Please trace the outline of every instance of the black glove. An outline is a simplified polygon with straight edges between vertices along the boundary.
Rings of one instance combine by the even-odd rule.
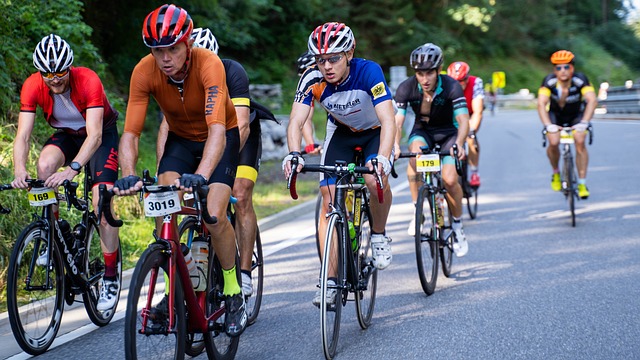
[[[119,189],[121,191],[125,191],[134,186],[137,182],[141,181],[141,177],[134,175],[129,175],[129,176],[116,180],[114,187]]]
[[[193,188],[200,187],[204,185],[206,185],[207,181],[202,175],[198,174],[183,174],[181,178],[180,179],[180,184],[186,188]]]

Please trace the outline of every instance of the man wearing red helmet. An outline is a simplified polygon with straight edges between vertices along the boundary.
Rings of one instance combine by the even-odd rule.
[[[458,61],[450,64],[447,70],[448,75],[458,81],[463,89],[469,113],[469,136],[467,137],[468,161],[471,172],[469,183],[472,187],[480,187],[480,177],[478,173],[479,159],[479,145],[477,137],[475,139],[475,145],[473,138],[479,129],[483,118],[484,102],[484,88],[482,79],[478,77],[469,75],[470,67],[466,62]]]
[[[329,22],[317,27],[309,36],[308,48],[315,58],[316,66],[307,69],[300,78],[293,104],[287,134],[288,145],[290,152],[283,160],[282,167],[286,178],[291,174],[291,160],[296,156],[300,165],[297,171],[305,164],[300,152],[303,126],[311,110],[311,103],[315,100],[329,113],[321,163],[334,165],[336,160],[353,158],[355,145],[361,146],[368,166],[372,168],[372,159],[376,158],[378,163],[377,172],[382,177],[384,189],[383,204],[379,204],[374,175],[363,175],[371,194],[372,226],[371,242],[373,253],[373,264],[379,269],[387,268],[392,259],[390,240],[385,233],[386,224],[391,204],[392,196],[387,177],[391,170],[392,153],[396,128],[391,93],[380,66],[375,62],[354,57],[355,39],[350,28],[343,23]],[[335,193],[335,178],[321,175],[320,188],[323,199],[322,215],[328,212],[331,199]],[[318,235],[324,237],[328,219],[324,216],[319,216]],[[329,303],[335,303],[337,290],[331,289]],[[312,301],[314,305],[320,306],[321,295],[319,291]],[[338,269],[330,269],[329,282],[336,273]],[[320,238],[321,253],[324,251],[324,239]]]
[[[191,34],[193,29],[193,23],[187,11],[174,5],[165,4],[150,13],[143,23],[143,41],[152,51],[134,67],[130,82],[130,91],[123,134],[120,145],[122,178],[116,181],[113,189],[117,195],[132,195],[142,187],[142,182],[136,174],[135,167],[138,156],[138,145],[145,119],[150,96],[154,97],[166,118],[169,132],[158,168],[158,184],[163,185],[175,185],[190,192],[194,187],[207,185],[209,189],[207,200],[208,212],[218,220],[216,224],[205,224],[212,235],[214,249],[219,258],[223,270],[226,317],[225,321],[226,331],[229,336],[239,336],[244,330],[247,319],[245,304],[237,278],[235,265],[236,251],[235,233],[226,215],[226,209],[231,193],[237,167],[240,141],[237,118],[233,103],[229,97],[223,63],[215,53],[203,48],[192,48]],[[165,309],[167,305],[158,304],[155,309]]]
[[[574,63],[575,57],[572,52],[565,50],[560,50],[552,54],[550,59],[555,71],[545,77],[538,92],[538,111],[541,121],[546,128],[549,141],[547,153],[553,172],[551,186],[554,191],[560,191],[562,186],[558,167],[560,155],[559,149],[560,135],[559,131],[561,126],[571,126],[574,130],[573,135],[575,140],[576,156],[576,164],[578,171],[578,195],[583,199],[587,199],[590,194],[586,184],[586,179],[588,163],[588,154],[585,144],[586,130],[597,106],[597,100],[595,90],[584,73],[574,72]]]

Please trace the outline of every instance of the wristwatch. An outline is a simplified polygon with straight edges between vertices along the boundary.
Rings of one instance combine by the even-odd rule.
[[[74,161],[70,163],[69,166],[71,169],[79,173],[81,172],[82,166],[79,162]]]

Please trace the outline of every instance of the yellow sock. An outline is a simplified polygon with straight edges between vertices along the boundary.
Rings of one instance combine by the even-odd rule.
[[[237,279],[236,270],[236,265],[234,267],[228,270],[222,269],[223,275],[224,285],[223,294],[227,296],[237,294],[241,292],[241,289],[238,283]]]

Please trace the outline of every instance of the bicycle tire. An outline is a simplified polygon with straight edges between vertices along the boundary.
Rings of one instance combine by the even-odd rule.
[[[460,178],[460,183],[462,187],[464,197],[466,202],[469,215],[472,220],[476,218],[477,214],[477,194],[478,188],[471,186],[469,182],[468,171],[468,164],[467,160],[463,160],[462,163],[463,170],[463,174]]]
[[[377,290],[377,283],[378,271],[372,262],[371,229],[370,215],[366,211],[362,211],[360,224],[359,237],[359,247],[357,251],[357,256],[355,256],[355,268],[358,273],[358,287],[365,286],[363,289],[356,288],[355,293],[357,316],[359,324],[362,329],[367,329],[370,325],[374,310]]]
[[[164,245],[158,244],[151,244],[142,254],[136,266],[131,280],[125,318],[125,351],[126,359],[138,359],[138,357],[153,359],[184,359],[186,331],[186,312],[184,298],[184,289],[179,276],[175,276],[174,293],[174,304],[175,326],[172,332],[168,332],[168,319],[159,319],[157,324],[152,320],[148,318],[144,334],[139,333],[143,328],[142,312],[148,315],[151,310],[145,308],[148,301],[151,301],[152,307],[158,304],[166,294],[165,289],[164,274],[168,273],[168,263],[169,257],[165,250]],[[152,294],[148,293],[152,281],[156,283]]]
[[[436,287],[438,272],[438,237],[439,229],[437,229],[437,222],[432,209],[432,203],[435,202],[435,196],[431,195],[427,187],[421,186],[419,190],[416,202],[415,218],[416,226],[416,231],[414,236],[417,266],[418,273],[423,291],[428,296],[434,293]],[[431,217],[431,229],[426,235],[422,227],[423,221],[425,216]],[[428,203],[429,212],[426,212],[425,205],[425,199]]]
[[[194,237],[200,236],[200,229],[197,225],[197,220],[192,216],[187,216],[183,218],[178,227],[180,242],[190,246]],[[185,341],[185,353],[191,357],[195,357],[201,354],[205,350],[204,335],[201,333],[197,333],[189,332]]]
[[[228,336],[225,330],[225,317],[224,312],[221,316],[214,320],[214,325],[204,336],[204,342],[207,353],[209,359],[224,360],[234,360],[237,351],[240,337],[232,337]],[[224,283],[223,285],[222,269],[219,261],[213,251],[210,251],[209,260],[209,272],[207,278],[207,293],[208,295],[205,313],[207,318],[223,307],[224,298],[223,291]]]
[[[14,337],[21,348],[26,352],[32,355],[38,355],[46,352],[55,339],[60,326],[65,302],[64,290],[65,286],[64,277],[64,269],[61,255],[54,241],[52,239],[52,250],[49,254],[49,269],[45,266],[35,265],[30,280],[30,286],[45,286],[47,282],[47,272],[50,276],[51,288],[47,290],[26,290],[25,280],[29,274],[29,270],[31,263],[36,261],[40,255],[45,253],[46,249],[41,248],[42,244],[46,247],[47,231],[44,222],[35,222],[28,225],[20,234],[13,248],[9,264],[7,284],[7,303],[10,323]]]
[[[340,243],[346,234],[342,223],[338,214],[332,214],[329,219],[325,241],[325,250],[321,267],[320,286],[321,292],[320,311],[321,333],[323,351],[326,359],[329,360],[335,356],[336,352],[339,335],[341,313],[343,305],[343,293],[340,287],[343,283],[343,279],[344,257],[340,248]],[[335,281],[338,287],[335,302],[333,306],[327,304],[327,292],[331,289],[337,286],[328,284],[329,276],[329,271],[332,267],[337,269],[336,279]],[[332,247],[337,246],[335,259],[332,255]]]
[[[441,230],[440,234],[441,238],[444,234],[447,234],[447,237],[443,239],[440,239],[439,244],[440,259],[442,266],[442,270],[445,277],[450,277],[454,255],[453,246],[456,239],[455,233],[456,232],[452,231],[451,225],[453,222],[453,217],[447,202],[445,200],[444,207],[444,212],[443,217],[449,220],[447,225],[445,223],[445,228]]]
[[[248,297],[245,297],[248,318],[247,321],[247,325],[252,325],[256,320],[259,313],[262,299],[264,274],[264,264],[262,246],[260,235],[260,231],[258,227],[256,227],[256,239],[254,245],[254,250],[252,256],[252,262],[251,266],[252,270],[251,278],[257,280],[255,283],[255,289],[252,295]]]
[[[85,309],[91,321],[97,326],[103,327],[109,324],[115,314],[119,300],[122,287],[122,251],[120,245],[120,240],[118,237],[117,270],[119,287],[114,306],[110,310],[102,311],[97,310],[98,301],[100,297],[102,281],[101,280],[105,270],[104,257],[102,252],[100,236],[98,225],[93,218],[90,218],[86,232],[85,243],[86,252],[82,259],[82,270],[90,281],[91,285],[82,294]]]
[[[321,192],[319,192],[317,198],[315,208],[315,235],[317,254],[320,261],[321,263],[322,261],[322,257],[320,248],[319,229],[319,218],[322,207],[322,196]]]
[[[564,163],[564,168],[567,184],[567,198],[570,212],[571,222],[572,227],[576,226],[575,206],[575,202],[577,197],[576,181],[573,166],[573,158],[570,151],[565,154]]]

